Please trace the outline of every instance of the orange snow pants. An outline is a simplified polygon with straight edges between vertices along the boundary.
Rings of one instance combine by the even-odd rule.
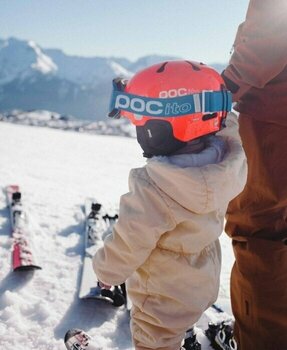
[[[227,213],[227,221],[225,229],[228,235],[231,236],[236,260],[231,273],[231,300],[233,312],[236,320],[234,331],[240,350],[278,350],[287,349],[287,208],[287,122],[285,126],[255,120],[247,115],[239,115],[239,130],[248,161],[248,174],[247,183],[242,193],[230,202]]]

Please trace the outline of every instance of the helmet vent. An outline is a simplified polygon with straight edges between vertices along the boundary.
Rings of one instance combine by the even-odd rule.
[[[166,66],[168,62],[164,62],[166,63],[163,63],[161,67],[157,70],[157,73],[161,73],[164,72],[165,68],[165,66]]]
[[[200,67],[196,66],[196,65],[189,61],[186,61],[187,63],[191,65],[194,71],[200,71],[201,70]]]
[[[211,114],[207,114],[203,115],[202,120],[205,121],[212,119],[217,117],[217,113],[213,113]]]

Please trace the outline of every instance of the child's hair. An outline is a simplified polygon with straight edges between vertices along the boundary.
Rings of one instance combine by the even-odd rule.
[[[144,152],[144,156],[149,157],[157,155],[169,155],[182,148],[189,142],[210,134],[214,134],[224,127],[227,114],[231,109],[231,94],[226,88],[223,80],[219,73],[212,68],[201,63],[190,61],[167,61],[149,67],[137,73],[128,81],[118,78],[113,81],[114,90],[112,96],[109,116],[115,118],[124,117],[129,119],[136,127],[137,139]]]

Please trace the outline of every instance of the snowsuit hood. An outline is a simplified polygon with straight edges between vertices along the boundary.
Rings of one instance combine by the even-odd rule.
[[[226,151],[223,160],[216,164],[209,164],[202,166],[190,166],[180,167],[170,162],[170,158],[175,157],[182,158],[189,155],[181,155],[169,157],[155,157],[149,160],[146,166],[147,173],[160,189],[176,202],[186,209],[198,214],[203,214],[224,207],[229,200],[237,195],[239,189],[242,188],[242,178],[244,182],[246,170],[243,164],[244,157],[240,143],[232,137],[227,137],[226,131],[219,134],[226,142]]]

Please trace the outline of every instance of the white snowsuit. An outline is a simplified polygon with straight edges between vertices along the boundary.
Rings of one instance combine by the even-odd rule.
[[[118,285],[127,281],[128,293],[133,305],[131,313],[131,327],[134,344],[137,350],[152,349],[179,350],[185,331],[197,321],[201,315],[216,299],[218,294],[221,256],[218,238],[223,231],[223,222],[228,202],[243,189],[246,179],[246,161],[237,132],[237,121],[233,114],[228,121],[228,127],[218,134],[226,141],[226,151],[223,160],[216,164],[210,164],[199,167],[179,166],[167,161],[169,157],[155,157],[149,160],[144,167],[131,170],[129,181],[130,192],[121,197],[119,219],[114,228],[113,234],[107,237],[103,248],[98,251],[93,260],[93,266],[99,280],[107,284]],[[186,155],[172,156],[184,159]]]

